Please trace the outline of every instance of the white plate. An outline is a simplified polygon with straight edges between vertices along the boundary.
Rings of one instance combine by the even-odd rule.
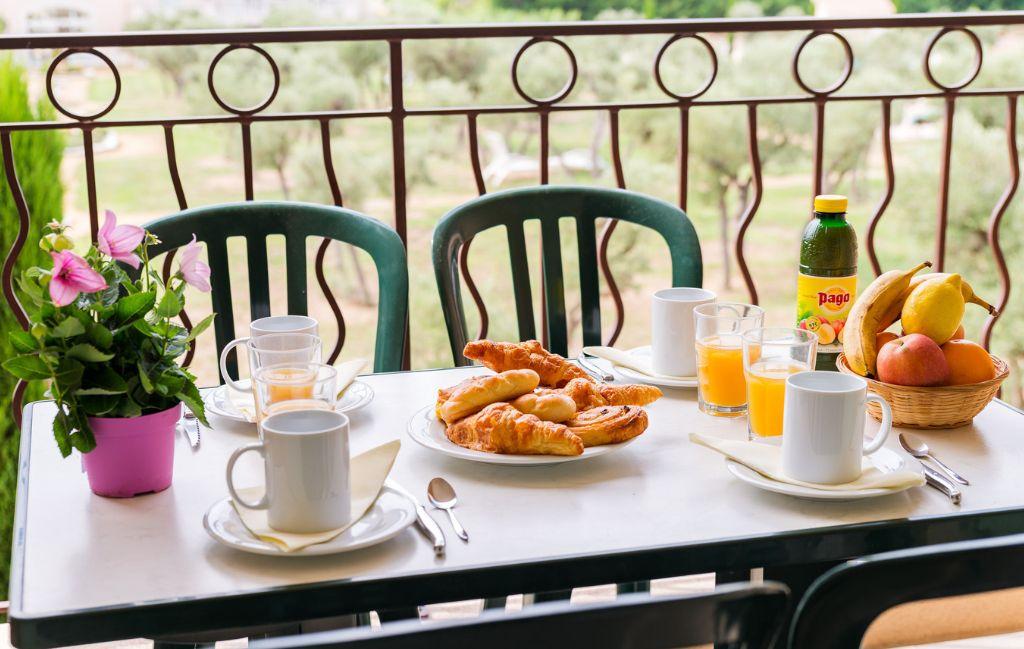
[[[804,499],[835,501],[845,501],[872,498],[894,494],[910,488],[909,485],[899,489],[883,489],[879,488],[848,491],[825,490],[779,482],[771,479],[743,465],[727,459],[726,464],[730,472],[742,481],[760,489]],[[883,472],[889,473],[904,469],[905,459],[895,452],[886,448],[883,448],[869,456],[869,460]]]
[[[234,404],[230,401],[229,394],[230,387],[224,384],[207,393],[204,402],[208,411],[218,416],[240,422],[253,423],[244,417]],[[337,403],[336,410],[342,413],[348,413],[362,408],[369,404],[374,399],[374,391],[369,384],[356,380],[348,388]]]
[[[437,419],[434,410],[434,404],[418,410],[410,420],[407,429],[408,434],[414,441],[427,448],[452,457],[493,464],[520,465],[541,465],[556,464],[601,456],[621,449],[637,440],[639,436],[622,443],[585,448],[581,455],[571,456],[547,455],[514,455],[482,452],[462,447],[450,441],[446,436],[444,424]]]
[[[263,541],[251,534],[242,522],[229,498],[219,501],[212,506],[203,519],[203,526],[213,539],[225,546],[245,552],[264,555],[291,557],[329,555],[357,550],[381,543],[394,537],[416,520],[415,505],[407,498],[388,486],[384,486],[376,501],[360,519],[344,532],[330,541],[310,546],[294,552],[284,552],[272,543]]]
[[[698,384],[697,377],[656,377],[644,374],[630,368],[612,364],[613,369],[624,378],[631,381],[662,387],[679,388],[696,388]],[[650,359],[651,354],[651,345],[633,348],[625,352],[640,358]]]

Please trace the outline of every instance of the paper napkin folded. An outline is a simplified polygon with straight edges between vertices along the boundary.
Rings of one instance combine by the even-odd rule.
[[[582,349],[585,353],[611,362],[615,365],[628,368],[653,378],[674,380],[696,378],[692,377],[671,376],[657,373],[653,369],[648,357],[635,355],[608,346],[589,346]]]
[[[369,361],[367,358],[360,357],[336,365],[338,388],[337,398],[341,398],[356,378],[365,368]]]
[[[301,534],[284,532],[271,528],[268,523],[267,510],[256,510],[247,508],[233,501],[233,506],[247,529],[255,536],[262,540],[273,544],[284,552],[293,552],[309,546],[330,541],[342,533],[361,518],[375,502],[392,467],[400,447],[400,440],[394,440],[369,450],[352,458],[350,466],[351,498],[351,521],[343,527],[322,532]],[[253,487],[239,490],[239,495],[248,500],[255,500],[262,496],[264,487]]]
[[[723,439],[692,432],[689,437],[692,442],[714,450],[770,479],[784,483],[830,491],[847,491],[867,489],[902,489],[909,486],[920,486],[926,484],[923,474],[909,470],[886,472],[881,471],[866,458],[862,458],[862,474],[858,479],[848,483],[838,484],[826,484],[810,483],[790,478],[782,472],[781,447],[763,443]]]

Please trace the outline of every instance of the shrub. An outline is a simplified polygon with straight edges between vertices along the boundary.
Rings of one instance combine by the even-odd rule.
[[[41,225],[54,220],[62,220],[63,189],[60,180],[60,167],[63,151],[63,136],[57,131],[16,132],[12,136],[12,145],[18,179],[30,211],[31,225],[28,238],[15,266],[14,277],[18,277],[23,269],[46,262],[46,256],[38,246]],[[5,372],[0,374],[0,599],[7,599],[7,592],[20,435],[12,416],[12,394],[17,382]],[[34,106],[29,98],[24,70],[8,57],[0,57],[0,122],[14,122],[52,119],[54,113],[51,107],[42,101]],[[0,158],[0,256],[5,258],[19,231],[19,215],[6,179],[6,170]],[[18,329],[19,325],[7,303],[3,300],[0,315],[0,358],[10,358],[14,353],[8,333]],[[30,387],[25,396],[25,402],[41,398],[42,388]]]

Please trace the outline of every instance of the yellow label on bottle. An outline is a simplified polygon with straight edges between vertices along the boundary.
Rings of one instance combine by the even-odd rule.
[[[797,323],[799,328],[815,332],[818,336],[818,352],[835,353],[841,351],[846,321],[856,295],[857,281],[856,275],[841,277],[825,277],[813,276],[800,273],[798,278],[797,295]]]

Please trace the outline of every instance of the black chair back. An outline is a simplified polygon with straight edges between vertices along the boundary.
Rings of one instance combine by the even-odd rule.
[[[937,545],[874,555],[850,561],[834,568],[815,581],[799,604],[790,629],[789,648],[794,649],[829,647],[835,649],[857,649],[870,625],[883,612],[900,604],[923,600],[985,592],[1024,586],[1024,534],[996,538]]]
[[[646,594],[621,596],[613,602],[570,606],[568,602],[551,602],[530,607],[519,613],[509,614],[499,611],[485,611],[479,618],[424,624],[415,620],[385,624],[379,629],[350,629],[252,642],[253,649],[317,648],[372,649],[453,649],[458,648],[503,649],[591,649],[628,647],[632,649],[665,649],[711,643],[731,649],[769,649],[775,646],[788,604],[788,589],[783,585],[769,582],[758,586],[737,584],[720,587],[712,593],[654,598]]]

